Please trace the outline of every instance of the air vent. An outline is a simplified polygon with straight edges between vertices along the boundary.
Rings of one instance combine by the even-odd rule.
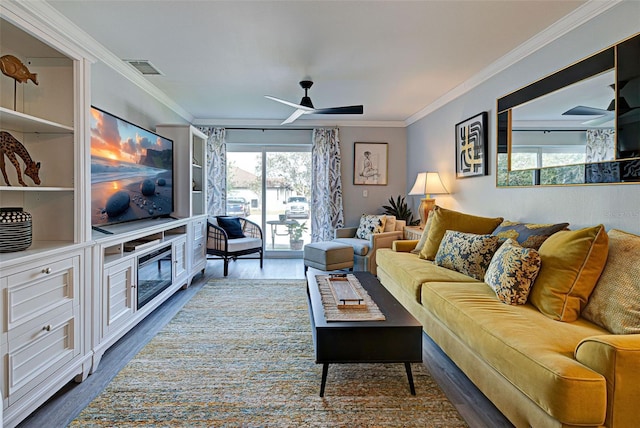
[[[163,75],[163,73],[159,71],[156,67],[147,60],[123,60],[128,63],[136,69],[143,75]]]

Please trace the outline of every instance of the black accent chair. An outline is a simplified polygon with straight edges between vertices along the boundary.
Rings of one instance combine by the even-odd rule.
[[[224,259],[224,276],[228,276],[228,265],[230,260],[237,260],[238,257],[258,253],[257,257],[241,257],[243,258],[260,260],[260,268],[263,268],[263,255],[264,251],[263,242],[263,232],[259,225],[251,221],[244,218],[239,218],[243,233],[246,237],[240,238],[230,239],[226,231],[218,225],[216,217],[209,217],[207,231],[207,259]]]

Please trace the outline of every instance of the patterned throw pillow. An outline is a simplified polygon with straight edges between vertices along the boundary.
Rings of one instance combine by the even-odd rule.
[[[520,223],[519,222],[504,221],[491,233],[499,237],[503,240],[511,238],[518,242],[522,247],[533,248],[537,250],[544,241],[550,236],[559,231],[567,229],[570,223],[548,224]]]
[[[514,239],[507,239],[496,252],[489,266],[485,275],[485,282],[495,291],[497,296],[503,303],[511,305],[521,305],[526,303],[530,289],[534,282],[537,276],[541,266],[541,259],[539,253],[534,249],[521,247]]]
[[[479,234],[491,234],[495,229],[504,219],[501,217],[493,218],[481,217],[467,214],[435,206],[429,218],[433,215],[427,239],[419,255],[419,259],[434,260],[442,239],[447,230],[453,230],[466,233]]]
[[[609,231],[609,249],[608,258],[603,272],[582,314],[583,317],[615,334],[640,334],[640,236],[614,229]]]
[[[444,235],[437,253],[435,257],[435,264],[465,274],[481,281],[484,279],[485,273],[499,244],[499,238],[491,235],[479,235],[447,230]]]
[[[371,235],[383,232],[385,227],[386,219],[386,215],[369,215],[363,214],[360,221],[360,224],[356,232],[356,237],[362,239],[369,239]]]

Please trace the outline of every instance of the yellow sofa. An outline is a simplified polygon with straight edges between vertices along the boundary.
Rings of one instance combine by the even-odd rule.
[[[640,334],[615,334],[581,317],[574,321],[562,322],[544,314],[531,303],[512,305],[501,302],[492,288],[484,282],[461,273],[437,265],[410,252],[419,241],[396,241],[391,249],[380,249],[377,253],[377,274],[380,281],[422,324],[424,330],[516,427],[625,427],[640,426],[640,413],[636,408],[640,402]],[[640,266],[640,254],[634,251],[627,255],[636,259],[629,266]],[[638,287],[637,267],[633,267],[632,280]],[[536,282],[534,287],[543,287]]]

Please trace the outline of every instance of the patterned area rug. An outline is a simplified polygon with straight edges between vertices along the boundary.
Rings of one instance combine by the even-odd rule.
[[[306,294],[306,283],[302,280],[242,280],[222,279],[211,281],[198,292],[175,317],[114,379],[107,387],[70,425],[76,427],[123,427],[132,426],[177,427],[423,427],[466,427],[465,423],[432,379],[422,364],[412,364],[417,395],[411,397],[403,364],[347,364],[330,366],[324,398],[319,397],[321,365],[315,365]]]

